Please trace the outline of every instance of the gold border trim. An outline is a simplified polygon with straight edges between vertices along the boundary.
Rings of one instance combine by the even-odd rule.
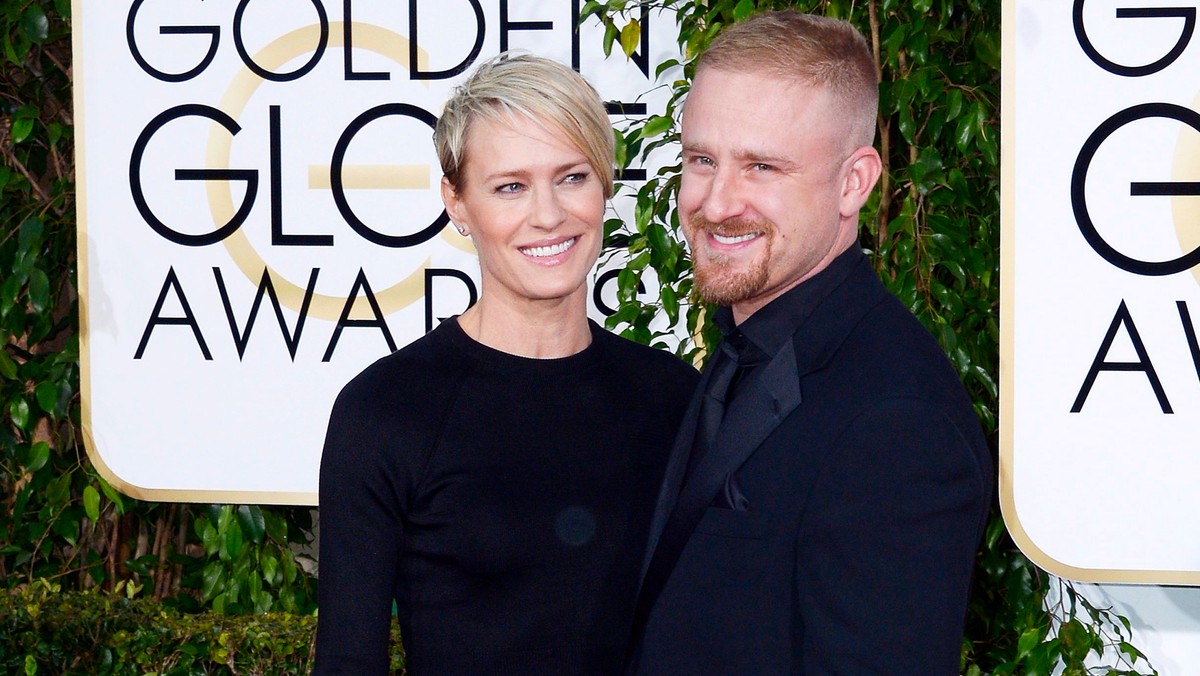
[[[1016,72],[1016,52],[1017,0],[1004,0],[1002,10],[1001,97],[1001,272],[1000,383],[1000,454],[998,472],[1000,505],[1004,521],[1014,542],[1029,559],[1041,568],[1060,577],[1091,583],[1158,584],[1200,586],[1200,571],[1084,568],[1070,565],[1051,557],[1034,542],[1022,525],[1015,504],[1012,468],[1014,459],[1013,437],[1014,427],[1013,412],[1015,307],[1014,259],[1017,230],[1015,220],[1015,122],[1017,93]]]

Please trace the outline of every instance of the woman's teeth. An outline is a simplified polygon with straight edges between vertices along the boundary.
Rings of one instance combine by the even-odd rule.
[[[529,247],[519,249],[523,254],[535,257],[550,257],[564,252],[572,246],[573,246],[577,238],[572,238],[553,245]]]

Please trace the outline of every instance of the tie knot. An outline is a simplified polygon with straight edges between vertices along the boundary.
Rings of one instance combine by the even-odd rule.
[[[756,362],[759,351],[741,331],[735,331],[725,337],[721,344],[721,349],[730,360],[739,366],[746,366]]]

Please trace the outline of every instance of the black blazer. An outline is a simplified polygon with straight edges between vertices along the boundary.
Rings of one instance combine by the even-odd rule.
[[[744,384],[726,414],[715,449],[705,455],[684,482],[707,371],[683,421],[656,510],[628,665],[632,674],[956,674],[974,556],[986,519],[993,482],[993,462],[967,395],[943,351],[916,319],[886,291],[863,256],[802,324],[792,340]],[[745,512],[709,506],[730,471],[750,504]]]

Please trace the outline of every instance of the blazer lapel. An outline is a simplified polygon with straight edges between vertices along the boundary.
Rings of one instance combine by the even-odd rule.
[[[686,529],[685,540],[719,491],[727,476],[738,469],[753,453],[767,437],[801,402],[796,357],[792,341],[788,341],[758,375],[745,383],[732,405],[726,410],[715,445],[701,458],[684,484],[673,515],[668,520]]]
[[[799,405],[801,399],[795,352],[792,341],[788,342],[756,376],[744,384],[735,402],[726,413],[715,447],[707,450],[690,475],[684,476],[693,444],[699,413],[699,404],[712,373],[708,368],[694,396],[676,441],[656,510],[642,582],[634,617],[634,638],[638,637],[652,608],[693,531],[729,473],[741,466],[769,434]]]

